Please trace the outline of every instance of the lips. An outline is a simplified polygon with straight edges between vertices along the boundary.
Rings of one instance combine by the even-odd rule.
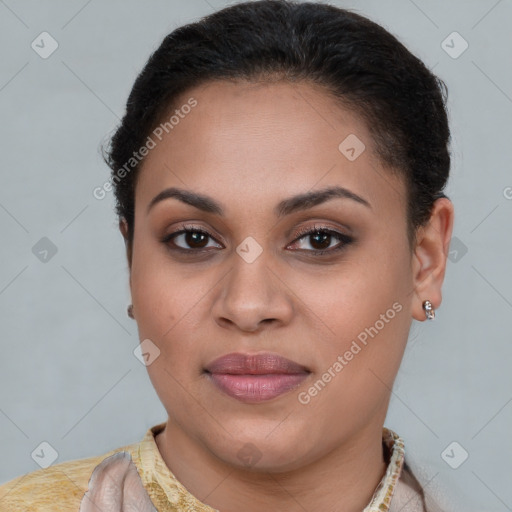
[[[216,388],[226,394],[243,402],[254,403],[270,400],[287,392],[299,386],[308,376],[311,372],[304,366],[276,354],[270,353],[253,354],[231,353],[216,359],[205,367],[205,371]]]
[[[294,374],[308,372],[307,368],[293,361],[273,353],[251,354],[235,353],[231,353],[216,359],[205,368],[210,373],[219,373],[240,375],[245,374],[257,375],[272,374]]]

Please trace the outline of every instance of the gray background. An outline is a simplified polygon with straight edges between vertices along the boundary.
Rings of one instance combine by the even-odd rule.
[[[116,127],[135,76],[164,36],[177,26],[228,5],[221,0],[162,1],[24,1],[0,0],[0,95],[1,121],[0,256],[1,374],[0,397],[0,483],[39,468],[30,453],[45,440],[59,453],[55,463],[100,454],[124,444],[139,441],[149,427],[167,418],[151,384],[144,366],[132,353],[138,342],[136,325],[125,313],[129,301],[128,270],[122,238],[117,229],[112,193],[100,201],[91,192],[107,180],[110,172],[99,155],[99,144]],[[406,453],[427,488],[444,487],[453,500],[452,510],[499,512],[512,509],[511,463],[512,387],[510,366],[512,301],[511,249],[512,191],[512,94],[511,37],[512,5],[511,0],[462,1],[340,1],[329,3],[356,10],[388,28],[448,84],[453,166],[447,193],[455,204],[456,217],[442,304],[433,323],[414,321],[409,343],[394,390],[386,424],[406,440]],[[30,45],[43,30],[49,32],[60,46],[48,59],[42,59]],[[448,55],[441,43],[456,30],[470,45],[457,59]],[[42,237],[50,238],[58,252],[43,263],[31,250]],[[470,457],[455,470],[440,455],[453,440],[461,445],[450,453],[455,460],[466,450]]]

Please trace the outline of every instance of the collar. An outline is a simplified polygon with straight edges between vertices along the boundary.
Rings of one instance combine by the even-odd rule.
[[[392,498],[401,474],[404,462],[405,449],[403,439],[397,434],[390,429],[383,427],[383,436],[382,441],[388,464],[385,474],[379,483],[374,492],[372,499],[362,512],[388,512],[390,508]]]

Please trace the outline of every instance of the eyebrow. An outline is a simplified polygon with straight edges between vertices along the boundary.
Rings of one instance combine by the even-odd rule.
[[[275,217],[282,217],[296,212],[305,210],[335,198],[350,199],[371,209],[372,207],[368,201],[351,191],[341,186],[333,186],[321,190],[308,192],[289,197],[281,201],[274,209]],[[152,199],[147,208],[147,214],[158,203],[169,198],[173,198],[185,203],[205,212],[220,216],[224,216],[224,211],[222,207],[219,203],[209,196],[183,189],[172,187],[163,190],[156,196]]]

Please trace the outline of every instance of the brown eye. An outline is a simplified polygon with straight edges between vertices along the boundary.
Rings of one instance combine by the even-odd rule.
[[[304,240],[305,244],[309,244],[313,249],[304,249],[304,247],[299,247],[299,250],[305,250],[317,255],[333,253],[344,248],[353,242],[353,238],[349,236],[326,227],[318,226],[300,231],[299,232],[295,241],[294,240],[294,245]],[[337,239],[338,243],[333,246],[330,244]]]
[[[210,233],[202,229],[191,227],[185,228],[165,236],[162,242],[167,245],[170,245],[171,249],[181,250],[187,252],[201,251],[208,248],[208,239],[214,240]]]
[[[189,231],[184,233],[183,234],[185,243],[189,245],[189,247],[196,248],[202,248],[206,245],[209,235],[203,233],[198,231]]]
[[[324,250],[329,248],[331,240],[333,237],[333,235],[328,233],[319,231],[313,234],[309,235],[309,239],[313,246],[315,250]]]

